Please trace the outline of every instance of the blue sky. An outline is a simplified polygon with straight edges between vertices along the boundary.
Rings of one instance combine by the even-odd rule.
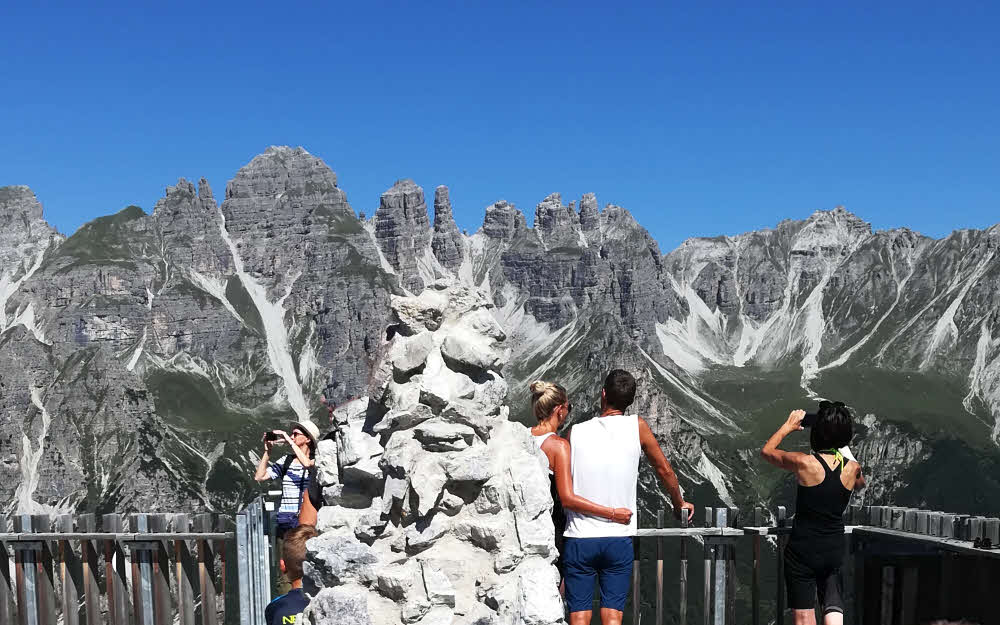
[[[593,190],[601,203],[623,204],[669,251],[687,237],[735,234],[842,204],[880,229],[906,225],[932,236],[1000,221],[1000,85],[1000,10],[988,3],[853,2],[659,3],[618,8],[609,3],[336,3],[216,2],[141,8],[136,3],[28,7],[26,2],[6,7],[0,39],[0,184],[29,184],[43,202],[48,220],[68,234],[88,220],[134,203],[148,211],[178,177],[207,177],[221,201],[227,179],[271,144],[301,145],[333,167],[354,209],[373,213],[380,194],[398,178],[413,177],[430,195],[437,184],[449,185],[459,227],[476,230],[487,205],[502,197],[529,213],[546,194],[559,191],[567,201]]]

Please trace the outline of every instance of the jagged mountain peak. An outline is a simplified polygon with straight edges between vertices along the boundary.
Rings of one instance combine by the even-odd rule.
[[[519,233],[528,232],[526,216],[514,205],[504,200],[500,200],[487,207],[481,230],[488,238],[511,242]]]
[[[440,185],[435,189],[432,249],[435,258],[446,268],[455,271],[463,264],[464,252],[463,238],[454,220],[449,194],[448,186]]]
[[[208,180],[203,177],[198,180],[198,195],[200,199],[205,200],[209,200],[214,202],[214,195],[210,186]]]
[[[287,193],[297,196],[314,196],[334,192],[337,187],[337,177],[331,168],[321,159],[312,155],[302,148],[279,147],[271,146],[264,153],[255,157],[246,165],[239,170],[236,175],[226,186],[226,199],[243,199],[253,197],[265,197],[276,198]]]
[[[22,260],[27,261],[29,256],[37,256],[38,252],[63,239],[62,235],[45,220],[43,208],[32,189],[27,186],[20,185],[0,187],[0,274],[6,275],[16,271]],[[0,291],[0,305],[5,295]]]
[[[580,229],[580,224],[573,203],[567,206],[562,203],[561,193],[552,193],[536,206],[534,225],[534,229],[542,242],[549,249],[583,247],[588,247],[588,243]]]
[[[32,220],[43,219],[43,208],[32,189],[26,185],[0,186],[0,219],[5,221],[22,215],[26,218]]]
[[[271,155],[280,157],[313,156],[301,146],[294,147],[288,146],[276,146],[272,145],[267,148],[263,154],[264,155]]]

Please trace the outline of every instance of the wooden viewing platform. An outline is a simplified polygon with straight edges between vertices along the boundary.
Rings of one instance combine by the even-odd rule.
[[[0,540],[0,610],[0,625],[93,625],[99,623],[134,625],[263,625],[263,609],[271,598],[273,574],[273,503],[260,496],[236,516],[164,514],[103,515],[99,531],[95,515],[16,515]],[[989,538],[994,545],[1000,543],[1000,519],[892,507],[851,507],[846,517],[844,583],[847,623],[882,625],[918,625],[938,618],[965,619],[981,625],[1000,624],[1000,603],[994,608],[994,594],[1000,586],[1000,551],[973,547],[975,539]],[[637,530],[631,602],[626,608],[626,621],[640,625],[755,625],[790,622],[784,598],[782,550],[794,523],[780,506],[773,515],[758,507],[744,517],[736,508],[707,508],[699,511],[700,526],[665,527],[665,511],[657,513],[655,527]]]
[[[847,613],[843,622],[870,625],[918,625],[939,619],[964,620],[981,625],[1000,625],[1000,604],[993,595],[1000,587],[1000,550],[973,547],[975,539],[989,538],[994,547],[1000,543],[1000,519],[887,506],[854,507],[847,509],[845,520],[845,562],[842,572]],[[635,549],[631,606],[626,608],[626,621],[635,624],[754,625],[791,622],[785,599],[783,551],[795,520],[787,518],[785,507],[779,507],[769,523],[765,523],[765,510],[756,507],[745,521],[737,508],[704,508],[702,526],[664,528],[664,510],[657,512],[657,528],[639,529]],[[676,592],[664,587],[668,543],[676,543]],[[766,548],[775,564],[770,578],[773,601],[762,596]],[[644,561],[655,566],[655,587],[647,594],[648,584],[642,574]],[[695,562],[701,566],[701,579],[694,585],[688,570]],[[699,619],[688,618],[692,604],[702,612]],[[748,570],[749,584],[739,577],[740,564]],[[688,556],[691,545],[702,552],[693,560]],[[749,547],[744,563],[737,559],[737,552]],[[673,612],[667,616],[668,598],[674,593]],[[695,603],[690,600],[696,585],[701,587]],[[648,546],[655,544],[655,557]]]

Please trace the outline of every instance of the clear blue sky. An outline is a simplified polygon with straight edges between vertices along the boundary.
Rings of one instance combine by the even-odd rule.
[[[440,3],[297,3],[209,2],[140,9],[143,3],[35,8],[16,2],[5,7],[0,34],[0,184],[28,184],[36,191],[51,222],[68,234],[86,221],[134,203],[148,210],[177,177],[208,177],[221,202],[226,181],[246,162],[272,144],[301,145],[333,167],[354,208],[372,213],[380,195],[397,178],[412,177],[430,194],[437,184],[449,184],[459,226],[474,231],[481,224],[484,207],[503,197],[529,214],[545,195],[558,190],[567,201],[587,192],[630,209],[668,251],[688,236],[740,233],[841,204],[881,228],[905,225],[937,237],[961,227],[981,227],[1000,221],[1000,12],[995,3],[798,2],[660,3],[622,8],[609,3]]]

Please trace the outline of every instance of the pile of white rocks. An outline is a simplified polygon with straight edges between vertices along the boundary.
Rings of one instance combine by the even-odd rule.
[[[305,588],[313,597],[304,618],[310,624],[543,625],[563,623],[563,604],[559,595],[549,487],[545,461],[524,425],[508,421],[507,386],[500,372],[508,356],[503,344],[506,336],[490,312],[491,303],[480,290],[439,281],[413,297],[392,297],[395,324],[388,329],[385,356],[374,374],[368,396],[335,410],[335,440],[322,441],[317,459],[327,505],[319,511],[319,537],[309,541]]]

